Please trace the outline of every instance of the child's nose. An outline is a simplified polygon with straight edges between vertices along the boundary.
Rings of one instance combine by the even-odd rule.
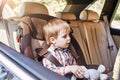
[[[68,36],[68,40],[70,43],[71,39],[70,36]]]

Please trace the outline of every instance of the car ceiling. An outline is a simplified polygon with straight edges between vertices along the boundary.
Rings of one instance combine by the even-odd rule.
[[[79,13],[85,8],[87,8],[85,7],[92,3],[96,1],[97,0],[66,0],[67,2],[67,6],[65,7],[64,12],[71,12],[75,14],[77,16],[79,16]],[[70,4],[70,9],[69,7]]]

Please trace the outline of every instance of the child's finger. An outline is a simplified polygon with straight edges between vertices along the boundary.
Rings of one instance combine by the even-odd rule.
[[[76,77],[79,78],[80,73],[77,71],[75,74]]]
[[[79,66],[78,71],[79,73],[83,74],[85,71],[80,67]]]
[[[77,71],[76,72],[75,76],[78,78],[83,78],[83,74],[80,73],[82,72]]]

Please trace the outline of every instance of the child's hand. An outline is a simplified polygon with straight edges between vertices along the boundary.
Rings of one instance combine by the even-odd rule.
[[[81,79],[82,78],[85,71],[83,70],[81,66],[76,65],[72,65],[71,67],[70,65],[70,69],[73,74],[78,78],[80,78],[81,75]]]

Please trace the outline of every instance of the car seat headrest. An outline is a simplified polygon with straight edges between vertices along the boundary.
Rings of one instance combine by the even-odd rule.
[[[97,12],[90,10],[85,10],[81,12],[79,16],[79,19],[82,20],[92,21],[99,20],[99,16]]]
[[[47,21],[42,19],[35,18],[31,18],[28,16],[27,16],[22,18],[20,23],[18,25],[25,29],[27,29],[24,27],[29,27],[30,30],[32,34],[32,37],[36,39],[42,40],[46,40],[44,39],[43,26]],[[26,32],[30,32],[28,30],[24,30],[25,32],[27,34],[24,34],[24,31],[23,34],[24,35],[29,34],[27,33]]]
[[[19,16],[22,16],[30,14],[49,14],[48,11],[48,9],[46,8],[47,7],[42,4],[33,2],[24,2],[22,5],[21,9],[20,10]]]
[[[57,17],[62,19],[65,20],[76,20],[76,18],[75,14],[68,12],[58,12]]]

